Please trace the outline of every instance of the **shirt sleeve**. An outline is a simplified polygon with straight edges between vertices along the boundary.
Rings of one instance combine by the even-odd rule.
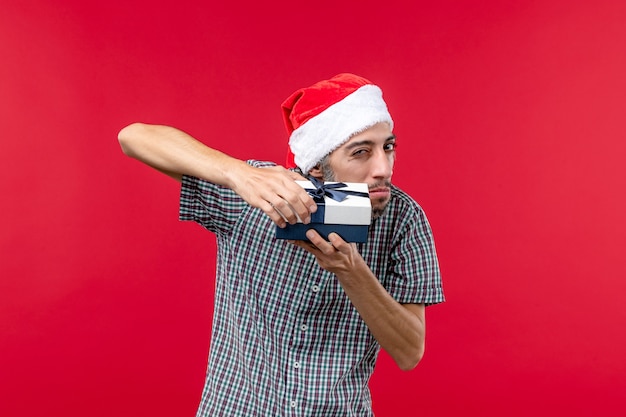
[[[410,215],[405,216],[401,226],[398,230],[391,252],[391,261],[390,265],[391,283],[388,289],[391,295],[400,303],[421,303],[429,305],[445,302],[443,291],[439,265],[432,230],[424,212],[416,203],[412,202],[413,208]]]
[[[181,188],[179,214],[179,219],[183,221],[193,221],[210,231],[217,234],[226,234],[230,231],[246,205],[245,201],[230,189],[211,183],[195,177],[187,176],[183,176],[181,184]]]
[[[229,234],[245,209],[249,206],[242,198],[229,188],[211,183],[202,179],[190,176],[183,176],[181,184],[179,215],[179,219],[183,221],[193,221],[210,231],[218,235],[225,235]],[[259,168],[273,166],[273,163],[253,160],[248,160],[248,164]]]

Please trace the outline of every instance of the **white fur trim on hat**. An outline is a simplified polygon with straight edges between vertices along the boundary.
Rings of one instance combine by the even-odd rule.
[[[393,121],[389,113],[380,88],[372,84],[368,84],[359,88],[338,102],[332,105],[293,131],[290,136],[289,144],[295,157],[295,162],[305,174],[327,155],[347,141],[353,136],[381,122],[387,122],[393,130]]]

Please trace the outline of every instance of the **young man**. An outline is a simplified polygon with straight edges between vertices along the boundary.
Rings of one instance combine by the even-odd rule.
[[[425,306],[444,301],[437,259],[430,226],[422,210],[412,198],[391,184],[396,144],[393,125],[380,89],[367,80],[352,74],[341,74],[297,91],[283,103],[283,112],[290,138],[290,159],[300,172],[325,180],[368,183],[373,214],[367,243],[348,243],[332,232],[325,241],[314,229],[307,232],[308,241],[288,241],[274,239],[274,224],[283,227],[300,219],[306,224],[317,207],[311,197],[294,180],[303,179],[298,173],[267,162],[236,160],[171,127],[140,124],[129,125],[118,136],[124,152],[181,181],[180,219],[195,221],[217,235],[218,250],[215,310],[207,377],[198,416],[322,416],[335,415],[372,416],[371,400],[367,384],[382,346],[404,371],[415,367],[424,353],[425,327]]]

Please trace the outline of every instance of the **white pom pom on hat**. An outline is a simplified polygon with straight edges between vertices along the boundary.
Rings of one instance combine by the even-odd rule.
[[[290,137],[289,142],[290,151],[287,158],[287,168],[299,167],[306,174],[322,159],[355,135],[381,122],[387,122],[393,130],[393,122],[382,96],[382,90],[367,79],[348,73],[342,73],[307,87],[299,89],[283,102],[282,107],[285,124]]]

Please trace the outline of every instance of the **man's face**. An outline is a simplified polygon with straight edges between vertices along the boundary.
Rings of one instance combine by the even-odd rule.
[[[390,199],[391,178],[395,159],[395,147],[396,139],[387,123],[378,123],[372,127],[354,136],[349,140],[330,154],[328,160],[328,164],[334,175],[334,181],[368,183],[374,218],[380,216]]]

